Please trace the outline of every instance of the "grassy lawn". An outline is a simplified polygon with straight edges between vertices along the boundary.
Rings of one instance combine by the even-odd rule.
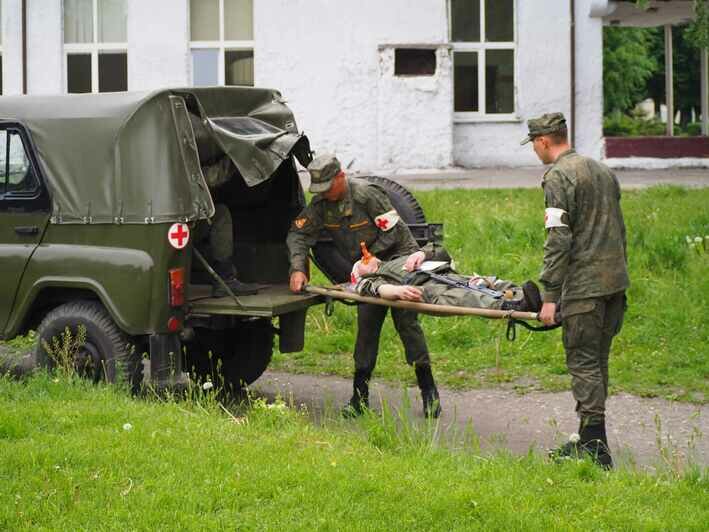
[[[705,240],[706,251],[699,253],[687,244],[686,237],[709,236],[709,189],[690,190],[673,187],[660,187],[624,193],[623,206],[627,224],[631,283],[625,326],[614,344],[610,362],[612,388],[646,396],[660,396],[703,403],[709,399],[709,268],[709,240]],[[543,196],[541,190],[442,190],[416,193],[430,221],[445,223],[446,245],[456,260],[458,271],[496,275],[519,282],[538,278],[542,261],[543,231]],[[424,316],[422,320],[438,380],[448,386],[463,388],[495,385],[501,382],[510,386],[564,389],[568,386],[560,332],[530,333],[520,329],[515,343],[504,340],[504,322],[473,318],[436,318]],[[273,367],[286,371],[352,375],[351,353],[356,325],[355,309],[337,304],[333,317],[326,317],[321,307],[310,311],[304,352],[275,356]],[[413,372],[405,365],[402,347],[388,319],[382,336],[377,376],[389,380],[413,383]],[[313,282],[325,285],[325,278],[318,273]]]
[[[683,473],[667,470],[652,474],[627,469],[605,473],[588,463],[548,464],[536,457],[479,456],[473,443],[452,450],[436,445],[435,427],[414,427],[374,416],[352,423],[333,421],[317,427],[306,416],[282,405],[259,402],[230,416],[224,413],[212,395],[199,393],[187,402],[134,400],[117,387],[98,386],[40,374],[22,383],[0,377],[0,530],[293,530],[584,530],[593,529],[703,530],[709,520],[709,478],[706,470],[691,468]]]

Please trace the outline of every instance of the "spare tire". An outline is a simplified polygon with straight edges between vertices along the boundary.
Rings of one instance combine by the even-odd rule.
[[[398,183],[387,178],[379,176],[363,176],[359,178],[379,187],[385,191],[392,205],[406,224],[426,224],[426,219],[423,210],[414,196],[404,187]],[[349,259],[343,256],[331,241],[320,241],[313,247],[312,254],[314,262],[318,267],[328,278],[332,283],[343,283],[349,281],[352,265]]]

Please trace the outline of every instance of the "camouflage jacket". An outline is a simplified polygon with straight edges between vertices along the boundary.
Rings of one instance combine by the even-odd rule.
[[[544,263],[540,278],[544,288],[544,302],[553,302],[582,299],[607,295],[626,289],[629,285],[626,250],[626,231],[620,204],[620,188],[618,180],[606,166],[592,159],[579,155],[572,149],[562,154],[544,176],[542,185],[545,197],[545,224],[547,235],[544,247]]]
[[[287,239],[290,257],[291,272],[296,271],[306,272],[307,259],[310,248],[315,245],[322,229],[326,230],[332,238],[337,249],[353,264],[361,257],[360,242],[364,241],[370,252],[382,260],[388,260],[400,256],[408,255],[419,250],[418,245],[405,222],[399,219],[386,194],[381,188],[358,179],[348,179],[348,189],[346,195],[342,200],[335,202],[327,201],[319,194],[314,197],[311,202],[293,221]]]

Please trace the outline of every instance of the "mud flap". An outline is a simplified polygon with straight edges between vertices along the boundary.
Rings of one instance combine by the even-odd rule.
[[[185,388],[188,382],[188,376],[182,372],[182,360],[181,343],[178,334],[154,334],[149,336],[150,354],[150,374],[152,383],[158,390],[171,389],[181,389]]]
[[[302,351],[304,346],[305,324],[307,313],[307,308],[299,311],[287,313],[279,316],[279,349],[281,353],[297,352]]]

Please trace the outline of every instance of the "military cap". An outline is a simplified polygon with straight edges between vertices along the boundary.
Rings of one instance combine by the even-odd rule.
[[[529,134],[520,142],[521,146],[531,141],[536,137],[552,133],[566,129],[566,121],[563,114],[559,112],[549,113],[544,114],[539,117],[528,120],[528,126]]]
[[[332,154],[324,154],[315,158],[307,167],[311,177],[311,183],[309,189],[311,193],[319,193],[327,191],[330,187],[333,179],[341,170],[341,165],[338,159]]]

